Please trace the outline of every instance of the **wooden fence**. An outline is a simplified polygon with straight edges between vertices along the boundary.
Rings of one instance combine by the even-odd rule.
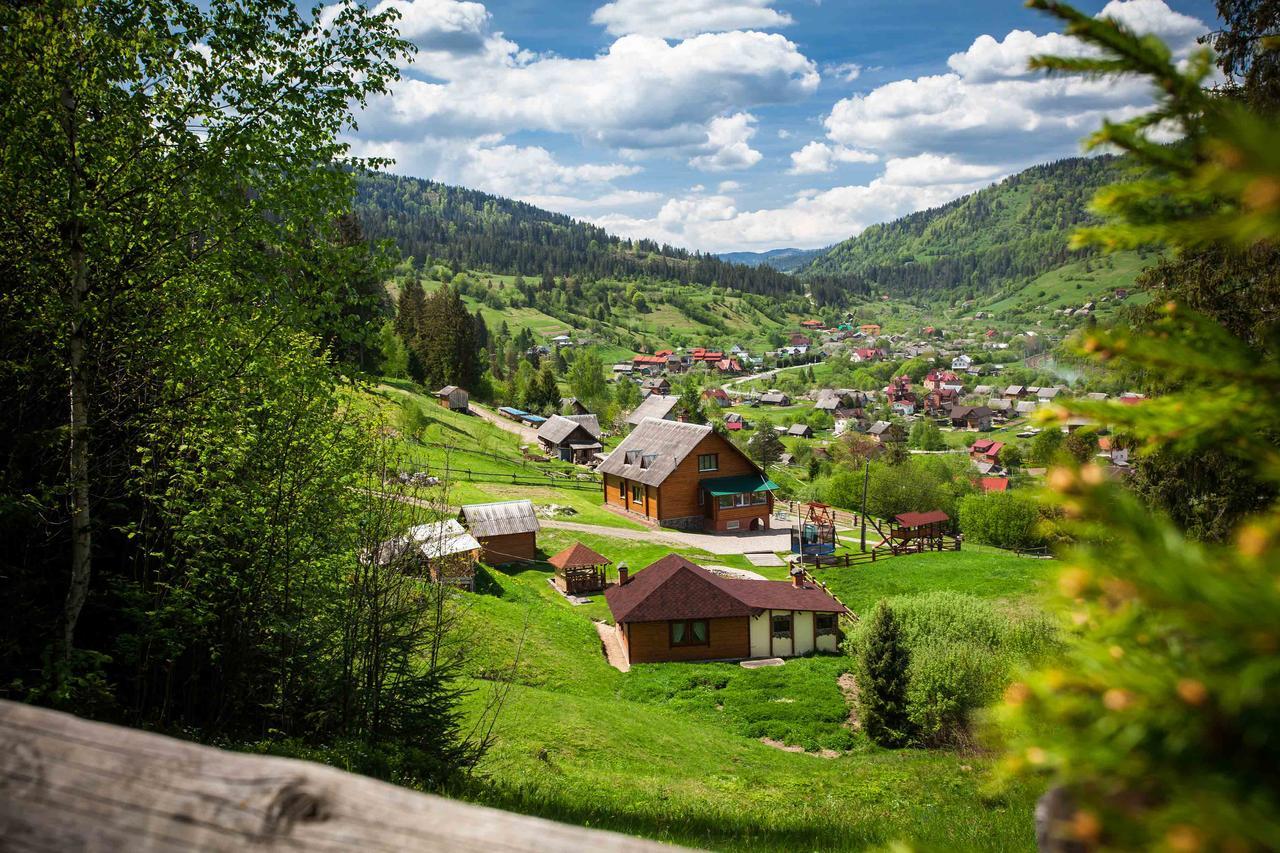
[[[251,850],[392,851],[671,851],[671,847],[614,833],[581,828],[428,795],[310,762],[230,752],[145,732],[82,720],[63,713],[0,700],[0,850],[13,851],[111,850],[130,851],[230,851]]]

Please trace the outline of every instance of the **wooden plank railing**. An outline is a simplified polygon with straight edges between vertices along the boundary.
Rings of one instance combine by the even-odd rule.
[[[113,850],[130,851],[208,850],[433,851],[659,851],[673,848],[618,834],[572,826],[424,794],[310,762],[230,752],[146,732],[83,720],[67,714],[0,700],[0,849],[9,851]]]

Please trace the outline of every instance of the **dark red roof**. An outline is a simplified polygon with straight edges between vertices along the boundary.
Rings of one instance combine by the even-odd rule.
[[[551,557],[548,561],[552,566],[561,569],[593,567],[609,564],[611,561],[581,543],[576,543]]]
[[[984,492],[1003,492],[1008,490],[1009,480],[1005,477],[985,477],[980,479],[981,486]]]
[[[950,521],[949,516],[940,510],[924,512],[908,512],[896,516],[895,520],[904,527],[912,528],[936,523]]]
[[[751,615],[763,609],[778,609],[845,613],[845,608],[826,592],[811,584],[796,587],[785,581],[765,581],[723,578],[675,554],[669,554],[637,573],[627,584],[609,588],[604,595],[616,622],[664,621],[674,619],[719,618]]]

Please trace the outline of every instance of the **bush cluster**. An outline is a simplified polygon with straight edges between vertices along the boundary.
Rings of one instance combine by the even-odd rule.
[[[967,737],[972,713],[996,700],[1017,667],[1036,661],[1061,642],[1053,625],[1045,616],[1007,614],[989,601],[956,592],[938,591],[919,595],[897,597],[880,602],[874,617],[861,623],[846,639],[845,650],[860,663],[872,658],[884,659],[874,651],[885,647],[886,624],[890,624],[904,653],[897,658],[905,667],[905,697],[906,731],[882,739],[867,725],[868,735],[883,745],[894,746],[909,742],[925,746],[959,742]],[[876,717],[882,705],[895,703],[895,696],[881,696],[878,685],[887,684],[898,690],[892,673],[874,672],[862,665],[858,666],[860,714]]]

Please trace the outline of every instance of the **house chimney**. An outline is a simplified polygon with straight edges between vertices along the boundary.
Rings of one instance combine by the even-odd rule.
[[[804,576],[804,572],[803,568],[794,568],[790,571],[793,587],[798,588],[802,587],[802,581]]]
[[[618,570],[618,585],[622,586],[629,582],[629,570],[625,563],[620,563],[617,568]]]

